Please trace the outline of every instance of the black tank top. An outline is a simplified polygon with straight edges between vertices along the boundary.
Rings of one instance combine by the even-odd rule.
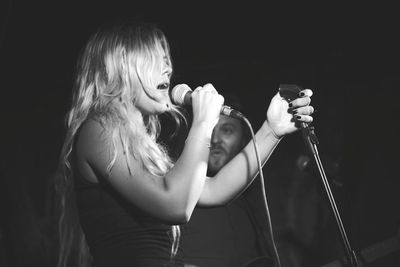
[[[75,177],[77,203],[80,221],[93,258],[93,267],[117,266],[121,267],[126,266],[144,266],[148,267],[169,266],[183,266],[182,253],[180,248],[175,257],[171,258],[172,237],[171,232],[171,226],[163,223],[126,201],[109,185],[105,183],[92,183],[81,177]]]

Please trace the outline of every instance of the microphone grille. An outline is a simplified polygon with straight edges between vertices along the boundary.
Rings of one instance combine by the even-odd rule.
[[[192,91],[188,85],[184,84],[178,84],[172,89],[171,96],[173,102],[177,105],[183,105],[184,103],[184,98],[186,94],[187,93],[191,91]]]

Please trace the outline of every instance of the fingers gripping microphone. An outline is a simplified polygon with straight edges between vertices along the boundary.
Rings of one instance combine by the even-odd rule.
[[[295,84],[280,84],[279,91],[280,95],[288,102],[290,102],[298,97],[299,92],[303,89],[299,86]],[[300,122],[300,126],[302,129],[303,134],[307,137],[311,139],[309,140],[314,144],[318,144],[319,142],[317,137],[314,131],[314,127],[305,122]]]
[[[190,87],[188,85],[184,84],[178,84],[172,89],[171,94],[171,98],[174,103],[178,105],[191,105],[192,101],[192,91]],[[233,109],[228,106],[222,106],[221,110],[221,114],[224,115],[235,118],[240,119],[241,119],[245,116],[242,113]]]
[[[299,94],[302,89],[300,86],[293,84],[280,84],[279,88],[279,92],[282,97],[288,102],[290,102],[298,97]],[[308,126],[308,124],[304,122],[301,122],[300,124],[301,128],[307,128]]]

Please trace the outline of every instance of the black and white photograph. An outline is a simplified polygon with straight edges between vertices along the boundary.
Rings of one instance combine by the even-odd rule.
[[[160,266],[201,267],[400,267],[400,174],[396,168],[399,158],[399,116],[400,65],[399,16],[395,7],[380,3],[310,3],[229,1],[40,1],[4,0],[0,5],[1,123],[0,214],[0,267],[156,267]]]

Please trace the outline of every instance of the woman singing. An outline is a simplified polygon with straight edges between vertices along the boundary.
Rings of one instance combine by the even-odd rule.
[[[78,265],[83,266],[183,266],[179,242],[180,230],[179,225],[186,223],[196,205],[223,205],[245,189],[258,173],[256,157],[253,145],[249,144],[211,179],[206,176],[211,134],[217,122],[224,100],[211,83],[198,87],[192,93],[193,120],[182,153],[174,163],[169,156],[167,149],[156,140],[160,132],[159,114],[169,113],[178,119],[180,114],[169,98],[170,79],[172,74],[171,56],[168,43],[162,31],[153,25],[128,23],[101,29],[90,38],[80,59],[71,107],[67,116],[67,132],[61,155],[61,174],[57,180],[57,187],[61,205],[60,228],[60,254],[58,266]],[[312,91],[306,88],[297,99],[291,102],[291,108],[297,111],[295,119],[289,111],[288,103],[277,93],[270,102],[265,121],[256,134],[261,160],[265,162],[283,136],[296,130],[295,120],[302,122],[311,122],[313,109],[310,105]]]

